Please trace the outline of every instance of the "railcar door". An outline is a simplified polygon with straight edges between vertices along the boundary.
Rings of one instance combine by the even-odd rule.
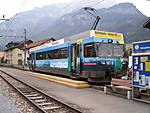
[[[35,68],[35,53],[31,53],[33,54],[30,54],[30,65],[29,65],[32,70]]]
[[[71,64],[72,72],[78,74],[76,73],[80,73],[80,44],[75,44],[71,45]]]
[[[36,66],[36,62],[35,64],[36,57],[36,54],[34,52],[32,55],[33,62],[32,60],[33,68],[37,67]]]

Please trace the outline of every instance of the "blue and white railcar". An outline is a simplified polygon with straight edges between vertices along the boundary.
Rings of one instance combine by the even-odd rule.
[[[120,33],[107,32],[103,31],[97,31],[93,30],[88,32],[88,35],[83,35],[84,33],[64,39],[63,38],[64,42],[63,44],[58,44],[56,45],[50,44],[51,46],[44,48],[35,50],[30,52],[30,67],[34,70],[42,71],[52,73],[70,76],[78,77],[82,78],[86,78],[90,81],[99,82],[110,82],[111,78],[112,75],[119,72],[119,74],[123,72],[123,70],[127,70],[127,58],[124,58],[124,42],[123,35]],[[54,43],[56,42],[51,42]]]

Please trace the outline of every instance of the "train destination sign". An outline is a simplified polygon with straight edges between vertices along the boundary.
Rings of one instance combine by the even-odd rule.
[[[119,40],[117,41],[121,44],[124,44],[124,40],[123,35],[122,33],[118,33],[112,32],[103,31],[91,30],[90,33],[91,38],[92,36],[105,38],[114,39]]]

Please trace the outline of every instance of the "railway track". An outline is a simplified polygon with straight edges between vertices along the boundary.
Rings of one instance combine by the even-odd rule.
[[[81,111],[74,108],[48,95],[42,91],[41,91],[38,89],[22,81],[1,70],[0,71],[0,77],[4,80],[18,92],[29,102],[40,112],[45,113],[82,113]]]

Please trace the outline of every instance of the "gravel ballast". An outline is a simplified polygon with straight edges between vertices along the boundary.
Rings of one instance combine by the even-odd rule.
[[[24,99],[11,87],[2,79],[0,77],[0,113],[38,113],[38,111],[36,110]]]

